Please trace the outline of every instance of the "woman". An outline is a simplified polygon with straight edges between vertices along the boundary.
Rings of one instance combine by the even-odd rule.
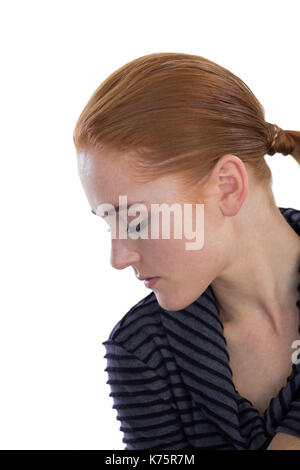
[[[128,196],[128,205],[141,205],[148,210],[151,204],[199,205],[204,208],[204,219],[196,231],[202,231],[203,243],[200,249],[186,249],[186,237],[175,238],[175,228],[168,239],[141,236],[152,223],[152,217],[126,227],[129,231],[134,227],[140,238],[112,236],[111,265],[119,270],[131,266],[139,279],[156,278],[145,282],[153,291],[131,308],[117,324],[105,342],[108,379],[127,449],[300,449],[300,366],[297,354],[300,346],[300,210],[276,207],[271,187],[271,173],[263,155],[279,153],[293,156],[300,165],[300,132],[283,130],[265,121],[264,109],[244,82],[226,69],[202,57],[176,53],[157,53],[141,57],[123,66],[106,79],[93,94],[80,116],[74,132],[80,178],[93,212],[109,221],[115,235],[117,212],[111,211],[112,219],[102,210],[105,203],[117,207],[119,195]],[[128,207],[124,206],[121,212],[128,218]],[[187,221],[194,221],[193,211]]]

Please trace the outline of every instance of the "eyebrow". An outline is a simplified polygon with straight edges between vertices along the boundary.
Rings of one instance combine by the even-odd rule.
[[[119,210],[122,210],[134,204],[142,204],[147,202],[145,201],[140,201],[142,202],[128,203],[127,206],[119,206],[119,205],[114,208],[116,209],[110,209],[112,210],[106,211],[107,213],[108,214],[104,216],[100,216],[104,218],[113,214],[114,212],[114,210],[117,212],[119,212]],[[95,215],[97,215],[95,211],[91,209],[91,212]]]

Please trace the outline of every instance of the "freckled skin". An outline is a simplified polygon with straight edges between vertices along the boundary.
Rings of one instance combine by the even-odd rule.
[[[224,236],[222,229],[222,218],[220,213],[216,210],[214,200],[208,198],[204,207],[204,247],[199,250],[186,250],[185,244],[192,241],[186,238],[178,239],[174,238],[173,219],[171,215],[170,239],[162,239],[162,231],[159,232],[160,239],[149,239],[127,240],[116,239],[111,241],[111,265],[117,269],[123,269],[130,266],[141,276],[160,276],[161,278],[153,289],[161,306],[170,310],[177,310],[190,304],[205,290],[221,268],[224,261],[224,254],[229,248],[230,238]],[[147,206],[149,217],[152,203],[180,204],[183,213],[184,203],[205,203],[199,191],[198,198],[186,198],[187,193],[181,182],[170,176],[157,179],[146,184],[133,181],[132,176],[125,164],[118,163],[107,154],[102,156],[99,151],[96,155],[88,154],[80,155],[78,161],[79,175],[91,207],[96,212],[97,205],[106,202],[117,206],[119,195],[127,195],[128,202],[134,202],[147,201]],[[149,235],[150,233],[150,219],[149,221]]]
[[[160,177],[146,184],[138,182],[129,170],[128,155],[121,155],[106,148],[93,153],[89,152],[78,155],[78,172],[91,208],[95,212],[101,203],[119,204],[119,195],[127,195],[128,204],[145,201],[150,215],[150,203],[184,204],[188,202],[204,204],[204,246],[199,250],[185,250],[186,238],[176,239],[171,227],[171,239],[111,239],[111,265],[116,269],[132,268],[140,277],[161,276],[159,280],[152,288],[160,305],[167,310],[180,310],[195,301],[211,284],[219,304],[220,318],[223,324],[235,383],[243,396],[251,400],[255,407],[262,413],[275,391],[279,390],[290,370],[290,342],[298,337],[299,313],[297,308],[300,258],[300,238],[284,219],[277,208],[270,186],[257,183],[250,167],[242,162],[237,156],[228,154],[219,159],[208,177],[196,187],[186,187],[176,175]],[[277,433],[267,449],[300,449],[300,439],[283,433]],[[281,358],[274,369],[274,357],[278,351]],[[246,377],[241,373],[246,370]]]
[[[206,179],[196,187],[186,187],[176,175],[163,176],[146,183],[137,182],[130,170],[130,156],[118,153],[111,149],[103,148],[94,152],[89,151],[78,155],[78,168],[79,176],[92,210],[96,212],[98,204],[107,203],[118,205],[120,195],[126,195],[129,204],[146,201],[149,212],[151,203],[179,203],[183,209],[184,202],[204,204],[204,246],[199,250],[185,250],[187,238],[175,239],[171,223],[171,239],[111,239],[111,265],[116,269],[123,269],[130,266],[142,277],[160,276],[161,278],[152,288],[162,308],[170,310],[178,310],[192,303],[211,284],[222,307],[223,321],[246,319],[252,311],[252,322],[266,320],[274,325],[275,332],[283,322],[282,311],[297,301],[295,287],[298,278],[297,263],[300,259],[300,241],[298,236],[282,217],[275,203],[270,186],[257,183],[250,168],[236,156],[228,154],[220,158]],[[287,282],[281,283],[283,277]]]

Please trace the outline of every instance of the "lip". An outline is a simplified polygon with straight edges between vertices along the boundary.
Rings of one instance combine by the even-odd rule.
[[[150,277],[152,278],[144,279],[144,283],[147,288],[149,288],[153,287],[160,278],[161,277]]]
[[[155,278],[153,277],[147,276],[149,277],[138,277],[138,279],[142,281],[147,280]]]

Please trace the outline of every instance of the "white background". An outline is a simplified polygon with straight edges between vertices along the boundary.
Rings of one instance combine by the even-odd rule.
[[[0,449],[125,449],[104,370],[106,365],[102,343],[120,318],[139,300],[152,292],[135,278],[132,268],[122,271],[114,270],[109,263],[110,239],[99,217],[92,215],[78,176],[72,134],[77,118],[92,93],[105,78],[122,65],[140,56],[156,52],[181,52],[201,55],[229,69],[247,83],[266,110],[265,119],[285,129],[300,130],[299,61],[299,1],[153,1],[31,0],[21,1],[7,0],[0,3],[1,85],[0,89],[1,169],[1,297],[0,356]],[[300,168],[292,157],[278,155],[265,157],[273,172],[273,188],[278,206],[300,208],[299,195]]]

